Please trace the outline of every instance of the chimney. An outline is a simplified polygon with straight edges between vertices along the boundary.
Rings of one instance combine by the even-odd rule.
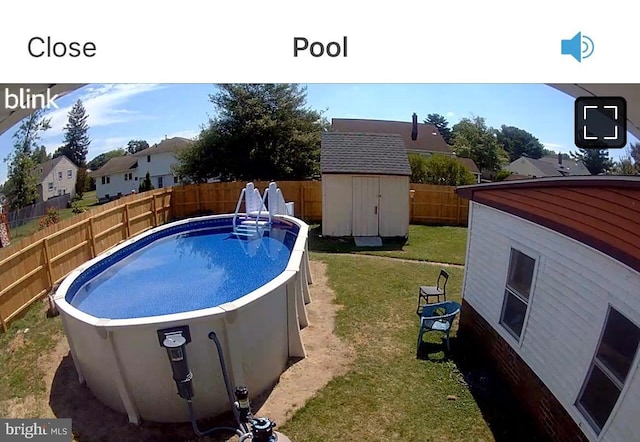
[[[558,155],[558,164],[561,168],[562,166],[562,153],[559,152]]]
[[[417,140],[418,132],[418,118],[416,113],[413,113],[412,118],[412,127],[411,138],[413,141]]]

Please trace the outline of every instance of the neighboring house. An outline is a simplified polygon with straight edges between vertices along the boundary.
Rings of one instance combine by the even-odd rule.
[[[37,181],[37,185],[38,201],[45,201],[53,197],[65,194],[70,194],[72,198],[75,194],[75,187],[78,168],[70,159],[63,155],[34,166],[33,173],[36,177]]]
[[[178,183],[178,178],[172,173],[172,166],[178,162],[176,155],[178,151],[191,145],[191,141],[182,137],[168,138],[155,145],[134,154],[110,159],[106,164],[99,169],[91,173],[96,182],[97,197],[102,200],[126,195],[138,190],[141,182],[148,171],[154,188],[170,187]]]
[[[97,198],[100,200],[110,199],[129,194],[133,191],[138,191],[139,185],[136,166],[137,168],[138,159],[132,155],[110,158],[102,167],[95,171],[91,172],[91,176],[95,179]]]
[[[143,179],[148,171],[150,175],[152,184],[155,188],[170,187],[178,183],[178,177],[173,174],[172,167],[178,160],[176,156],[177,152],[191,145],[192,141],[188,139],[180,137],[175,137],[170,139],[166,139],[159,143],[133,155],[138,159],[137,174],[139,179]]]
[[[408,233],[409,219],[409,180],[411,173],[406,149],[402,137],[397,134],[367,134],[332,132],[322,133],[321,153],[322,195],[322,234],[328,236],[355,236],[406,237]]]
[[[565,159],[559,153],[558,156],[544,157],[537,159],[529,158],[524,156],[519,158],[508,165],[506,169],[515,174],[526,176],[532,178],[563,176],[576,176],[591,175],[587,168],[581,162]]]
[[[636,441],[640,432],[640,351],[640,177],[582,176],[532,179],[458,187],[457,194],[470,200],[469,231],[462,298],[463,302],[458,337],[460,342],[470,344],[493,361],[539,425],[553,441]]]
[[[418,117],[414,112],[411,122],[359,119],[332,119],[331,131],[350,133],[393,134],[399,134],[402,138],[407,152],[428,156],[439,154],[454,157],[474,175],[478,183],[480,182],[480,171],[472,159],[455,157],[452,146],[448,145],[436,127],[432,124],[418,123]]]
[[[415,112],[412,117],[412,122],[389,121],[383,120],[353,119],[332,119],[332,130],[338,132],[382,134],[397,134],[401,136],[408,153],[433,154],[442,154],[453,155],[453,150],[452,146],[448,145],[435,126],[430,124],[418,123]]]

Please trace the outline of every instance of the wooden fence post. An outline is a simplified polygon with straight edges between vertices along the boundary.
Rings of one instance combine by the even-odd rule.
[[[49,286],[49,287],[53,287],[53,279],[51,263],[51,256],[49,251],[48,242],[48,238],[44,238],[43,243],[45,257],[46,265],[46,269]]]
[[[460,199],[457,199],[457,208],[456,225],[459,226],[460,224],[461,210]]]
[[[0,313],[0,325],[4,334],[5,333],[7,332],[7,326],[2,314],[1,310]]]
[[[92,257],[93,258],[97,257],[96,250],[95,232],[94,227],[94,218],[95,217],[91,216],[88,223],[89,229],[90,241]]]
[[[300,188],[301,192],[301,219],[305,219],[305,197],[304,184],[303,182]]]
[[[129,207],[128,203],[124,203],[124,207],[125,227],[126,235],[125,239],[130,237],[130,224]]]
[[[152,210],[153,220],[152,224],[154,228],[155,227],[157,226],[157,214],[156,199],[156,195],[155,192],[152,196]]]

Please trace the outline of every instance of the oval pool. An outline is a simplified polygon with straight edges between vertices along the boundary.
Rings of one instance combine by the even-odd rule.
[[[198,418],[214,416],[230,409],[215,344],[207,337],[212,330],[220,339],[232,385],[246,385],[253,398],[274,385],[292,357],[306,357],[299,330],[307,325],[305,304],[310,302],[308,286],[311,282],[307,249],[308,225],[294,217],[276,216],[269,228],[254,239],[233,235],[232,215],[218,215],[183,220],[152,229],[120,244],[75,270],[62,283],[53,298],[60,312],[78,376],[101,402],[113,409],[127,414],[131,422],[138,423],[141,419],[159,422],[185,422],[189,420],[187,404],[178,394],[167,352],[160,342],[162,331],[187,328],[189,340],[185,347],[194,393],[192,401]]]

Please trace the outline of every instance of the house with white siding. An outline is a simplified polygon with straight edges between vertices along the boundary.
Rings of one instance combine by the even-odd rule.
[[[463,301],[458,339],[469,344],[491,359],[544,432],[554,441],[640,441],[640,368],[640,177],[582,176],[575,177],[542,178],[458,187],[457,194],[470,200],[467,254],[463,287]]]
[[[166,139],[159,143],[141,151],[132,156],[138,159],[137,173],[138,179],[141,180],[149,173],[154,188],[170,187],[178,183],[178,177],[172,172],[172,166],[178,163],[177,154],[179,151],[191,145],[192,141],[188,139],[180,137],[173,137],[175,138]]]
[[[68,194],[72,197],[75,195],[75,188],[78,168],[70,159],[62,155],[37,165],[32,172],[37,181],[37,197],[38,201],[45,201],[53,197]]]
[[[178,179],[173,172],[173,166],[178,163],[177,152],[191,145],[191,140],[179,137],[174,137],[163,141],[135,154],[112,158],[99,169],[90,173],[96,182],[97,196],[99,200],[107,200],[129,194],[139,189],[140,184],[148,172],[154,188],[170,187],[178,183]]]

